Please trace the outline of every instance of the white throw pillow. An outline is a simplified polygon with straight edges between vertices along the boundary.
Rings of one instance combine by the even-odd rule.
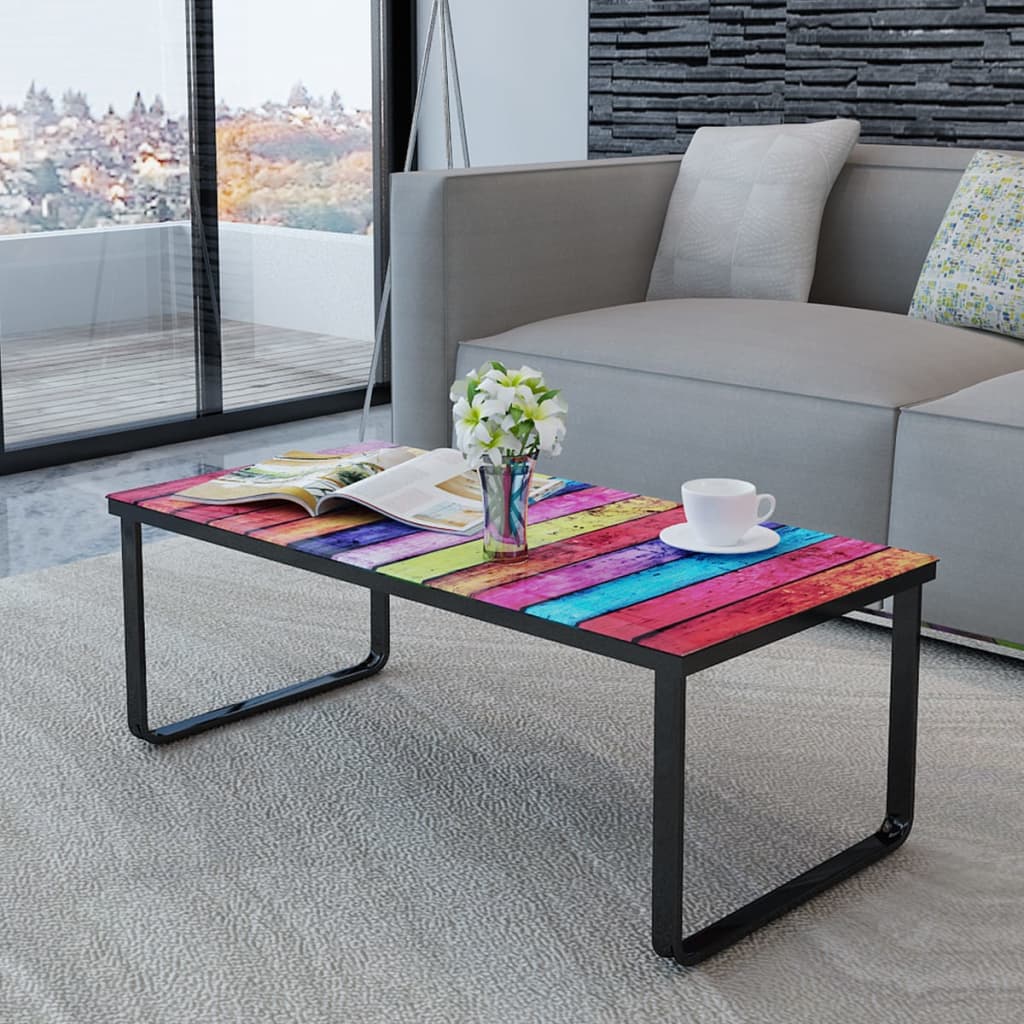
[[[953,196],[927,256],[912,299],[909,316],[946,324],[977,328],[1024,339],[1024,154],[981,150],[972,157]]]
[[[834,182],[858,138],[860,126],[856,120],[840,119],[816,123],[729,127],[703,127],[696,132],[682,160],[668,209],[646,299],[716,297],[807,300],[811,288],[822,212]]]

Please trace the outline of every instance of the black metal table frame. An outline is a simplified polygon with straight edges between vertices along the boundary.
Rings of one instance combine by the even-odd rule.
[[[913,823],[922,584],[936,577],[935,563],[921,566],[816,608],[759,628],[686,656],[675,656],[455,594],[111,499],[108,510],[121,519],[121,533],[128,725],[134,735],[153,744],[167,743],[369,677],[384,667],[389,655],[389,596],[396,596],[654,670],[654,721],[652,892],[652,945],[657,954],[692,966],[897,849],[908,837]],[[687,676],[888,597],[893,597],[886,804],[878,831],[687,937],[682,922],[686,697]],[[357,665],[155,728],[148,721],[141,524],[144,524],[368,588],[370,592],[370,653]]]

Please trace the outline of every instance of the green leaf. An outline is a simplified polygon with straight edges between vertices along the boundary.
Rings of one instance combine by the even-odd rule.
[[[469,381],[467,387],[467,401],[472,405],[473,400],[479,389],[475,381]]]
[[[549,389],[538,396],[538,403],[542,403],[557,396],[560,392],[560,389]]]
[[[500,373],[505,374],[508,372],[506,367],[500,362],[496,360],[490,360],[490,367],[499,371]]]

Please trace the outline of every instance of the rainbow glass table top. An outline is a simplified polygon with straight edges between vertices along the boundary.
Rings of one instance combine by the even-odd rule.
[[[686,655],[936,562],[933,556],[802,528],[768,523],[780,534],[780,544],[771,550],[745,555],[699,555],[668,546],[658,539],[661,530],[684,519],[679,503],[576,482],[530,507],[529,558],[521,563],[497,564],[484,561],[480,540],[419,530],[356,506],[313,519],[290,502],[205,506],[173,497],[178,490],[218,476],[221,472],[111,494],[110,499],[232,534],[441,591],[670,654]],[[380,448],[379,442],[338,451]]]

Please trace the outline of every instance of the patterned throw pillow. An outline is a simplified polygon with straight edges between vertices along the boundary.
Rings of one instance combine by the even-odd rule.
[[[806,301],[812,286],[821,216],[832,187],[859,135],[859,122],[847,119],[811,123],[701,128],[694,135],[681,162],[649,282],[647,299],[728,297]]]
[[[931,246],[916,287],[909,312],[912,317],[943,323],[992,331],[1024,339],[1024,154],[979,150],[968,165]]]

